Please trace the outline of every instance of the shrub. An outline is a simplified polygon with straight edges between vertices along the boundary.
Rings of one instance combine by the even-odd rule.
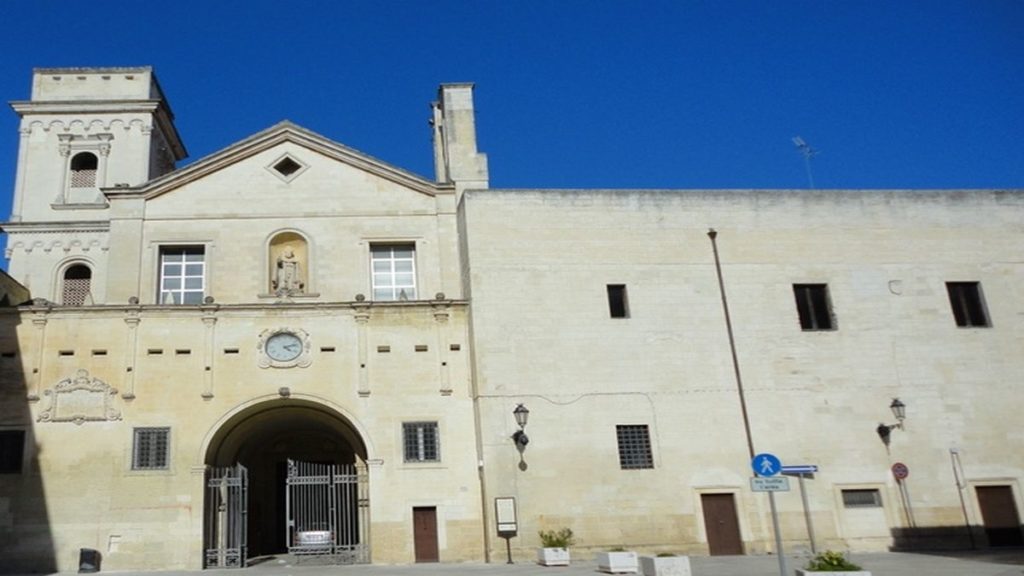
[[[804,570],[824,572],[858,571],[863,569],[860,566],[849,561],[841,552],[831,551],[826,551],[819,554],[810,560]]]
[[[657,554],[657,557],[674,557],[677,555],[676,554],[669,552],[662,552]]]
[[[571,546],[575,543],[573,531],[567,527],[557,531],[538,531],[543,547],[548,548],[566,548]]]

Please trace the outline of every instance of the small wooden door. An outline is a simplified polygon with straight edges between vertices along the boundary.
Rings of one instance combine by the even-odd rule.
[[[415,550],[415,559],[416,563],[435,562],[439,561],[436,511],[436,507],[414,507],[413,512],[414,546]]]
[[[743,554],[743,548],[733,494],[702,494],[701,499],[710,555],[736,555]]]
[[[986,535],[990,546],[1021,546],[1024,542],[1022,537],[1020,521],[1011,486],[977,486],[976,490],[978,501],[980,507]]]

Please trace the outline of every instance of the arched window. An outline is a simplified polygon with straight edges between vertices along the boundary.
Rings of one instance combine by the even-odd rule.
[[[96,186],[96,178],[98,166],[98,160],[97,156],[89,152],[80,152],[71,158],[70,171],[70,188],[91,188]]]
[[[68,306],[83,306],[90,297],[91,283],[91,270],[87,265],[77,264],[69,267],[64,272],[63,279],[61,303]]]

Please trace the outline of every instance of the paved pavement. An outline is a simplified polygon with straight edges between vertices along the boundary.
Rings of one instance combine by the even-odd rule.
[[[243,570],[216,570],[169,572],[116,573],[122,576],[137,574],[141,576],[441,576],[597,576],[596,564],[592,559],[576,560],[568,567],[545,567],[525,562],[512,565],[472,563],[399,565],[360,565],[352,566],[314,565],[308,562],[296,562],[294,558],[283,556],[269,559]],[[1024,549],[992,552],[894,553],[853,554],[849,557],[876,576],[1024,576]],[[778,559],[774,556],[691,556],[692,576],[779,576]],[[806,561],[806,557],[788,557],[789,576]]]

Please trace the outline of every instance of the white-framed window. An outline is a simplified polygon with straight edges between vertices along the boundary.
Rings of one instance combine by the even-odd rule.
[[[73,264],[65,269],[63,273],[61,291],[61,304],[68,306],[82,306],[86,304],[90,296],[91,286],[91,270],[87,265],[81,264]]]
[[[619,457],[621,470],[654,468],[648,425],[617,425],[616,427]]]
[[[415,244],[409,243],[371,244],[371,267],[373,299],[379,301],[393,301],[416,300]]]
[[[403,436],[404,462],[440,462],[439,438],[437,422],[405,422],[403,426]]]
[[[203,245],[190,245],[188,246],[161,246],[159,256],[159,295],[158,302],[162,304],[202,304],[205,292],[206,276],[205,250]]]
[[[164,427],[144,427],[142,428],[134,428],[132,458],[132,470],[165,470],[169,468],[170,428]]]

